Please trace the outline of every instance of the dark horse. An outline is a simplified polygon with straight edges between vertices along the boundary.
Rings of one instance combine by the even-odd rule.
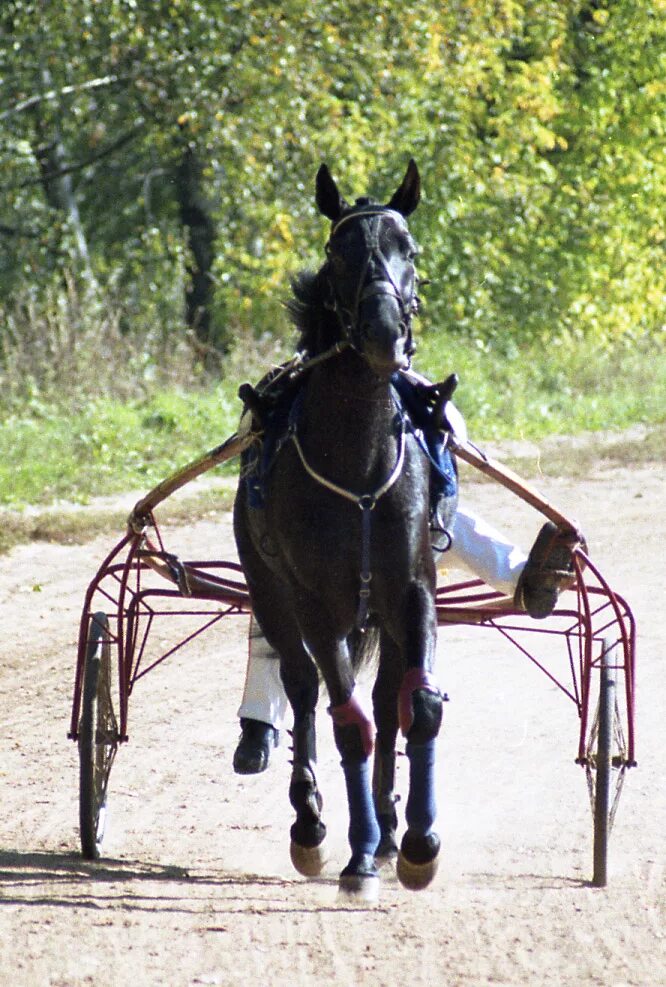
[[[328,692],[335,739],[344,770],[349,805],[351,858],[340,878],[341,888],[362,889],[377,876],[376,857],[396,851],[394,796],[395,743],[399,727],[406,737],[410,772],[405,831],[398,856],[398,876],[407,887],[425,887],[435,874],[440,842],[434,830],[434,747],[442,716],[442,698],[432,675],[436,641],[435,576],[429,533],[429,463],[397,399],[391,376],[408,367],[412,350],[411,318],[416,309],[415,245],[405,220],[420,200],[420,178],[412,160],[404,179],[386,206],[365,198],[348,205],[324,164],[317,174],[316,201],[320,211],[332,221],[326,262],[317,274],[305,274],[296,279],[291,307],[310,366],[303,375],[289,432],[267,474],[263,507],[249,506],[246,484],[241,483],[235,505],[235,534],[255,616],[267,640],[279,655],[281,675],[294,715],[294,755],[289,797],[297,816],[291,830],[292,860],[298,871],[312,877],[322,869],[325,827],[321,819],[322,799],[316,784],[315,710],[320,672]],[[371,637],[379,642],[378,672],[372,693],[376,731],[354,688],[360,654]],[[368,761],[374,745],[375,757],[372,788]]]

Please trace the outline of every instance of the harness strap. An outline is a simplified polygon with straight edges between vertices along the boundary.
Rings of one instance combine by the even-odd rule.
[[[356,504],[363,510],[366,501],[370,503],[369,510],[374,509],[375,504],[395,483],[401,474],[404,463],[405,444],[404,439],[404,423],[398,435],[398,454],[396,463],[392,472],[387,480],[376,490],[372,493],[359,495],[332,482],[312,468],[306,458],[296,432],[292,430],[291,437],[303,466],[308,475],[322,486]]]
[[[406,230],[407,226],[403,215],[395,210],[382,206],[372,207],[350,212],[333,224],[330,235],[333,237],[342,225],[350,220],[368,216],[387,216],[395,220]]]
[[[372,493],[359,495],[332,482],[312,468],[306,458],[295,429],[291,433],[291,437],[306,473],[323,487],[357,505],[362,510],[361,541],[361,557],[359,603],[356,620],[356,629],[363,630],[367,622],[369,608],[370,586],[372,575],[370,568],[371,527],[371,514],[377,502],[397,481],[403,469],[405,452],[405,433],[404,420],[401,419],[401,426],[398,436],[398,451],[396,463],[388,479]]]
[[[370,567],[371,521],[371,512],[374,507],[374,502],[368,501],[359,505],[362,511],[361,540],[361,560],[359,602],[356,620],[357,629],[362,630],[366,625],[369,611],[370,585],[372,578]]]

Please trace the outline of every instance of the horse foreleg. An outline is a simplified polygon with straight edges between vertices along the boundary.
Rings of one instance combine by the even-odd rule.
[[[292,602],[287,584],[273,573],[253,546],[247,534],[242,539],[246,517],[237,509],[237,538],[246,576],[251,593],[255,616],[269,644],[280,655],[280,675],[294,715],[293,746],[293,765],[289,791],[290,802],[296,813],[296,819],[290,830],[290,855],[295,869],[306,877],[320,874],[325,862],[324,844],[326,829],[321,819],[323,801],[318,788],[315,774],[316,754],[315,715],[319,685],[317,672],[312,660],[304,648],[299,627],[291,614]]]
[[[374,857],[380,834],[373,803],[370,781],[369,758],[372,751],[374,730],[372,722],[362,708],[355,691],[354,674],[347,635],[341,634],[336,620],[318,600],[303,592],[298,615],[306,651],[315,657],[325,682],[331,703],[329,710],[333,720],[335,741],[340,755],[345,778],[349,811],[348,837],[352,856],[340,876],[340,889],[371,894],[377,885],[377,872]]]
[[[317,785],[315,773],[316,753],[315,712],[300,713],[295,709],[293,741],[294,758],[289,791],[290,802],[296,813],[296,819],[290,830],[291,841],[290,852],[292,863],[298,872],[308,877],[317,876],[321,871],[327,858],[324,842],[326,835],[326,827],[321,819],[323,800]]]
[[[351,856],[349,862],[340,875],[340,885],[343,890],[368,892],[375,883],[378,875],[375,859],[375,854],[381,835],[375,811],[370,782],[369,758],[373,747],[373,726],[353,694],[347,702],[330,709],[333,718],[335,742],[339,751],[346,784],[350,820],[348,834]]]
[[[376,856],[379,860],[393,858],[399,852],[396,835],[398,823],[395,805],[397,800],[395,795],[396,741],[398,729],[398,712],[396,699],[400,683],[400,657],[394,642],[387,634],[381,634],[381,661],[373,692],[373,703],[374,717],[377,730],[375,745],[373,779],[373,793],[376,812],[381,834]]]
[[[405,887],[416,890],[426,887],[436,875],[441,840],[433,830],[436,815],[435,790],[435,746],[442,719],[442,697],[428,673],[420,669],[410,669],[406,675],[399,695],[400,726],[407,739],[406,751],[410,769],[409,792],[405,814],[408,829],[403,836],[397,865],[398,878]]]
[[[315,710],[318,696],[318,679],[315,667],[305,651],[296,625],[283,616],[288,612],[285,606],[275,606],[261,613],[261,624],[267,637],[279,651],[281,678],[294,714],[293,743],[293,765],[289,791],[290,802],[296,813],[296,819],[290,830],[290,853],[292,862],[297,871],[306,876],[316,876],[321,872],[326,858],[324,847],[326,828],[321,818],[323,801],[317,785],[315,773],[316,755]]]

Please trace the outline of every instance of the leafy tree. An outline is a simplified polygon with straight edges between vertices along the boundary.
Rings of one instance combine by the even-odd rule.
[[[548,339],[583,333],[605,338],[663,333],[666,274],[662,217],[665,197],[666,4],[661,0],[452,0],[444,6],[416,0],[407,6],[391,0],[289,0],[280,6],[261,0],[160,0],[146,5],[132,0],[7,0],[0,11],[0,188],[0,303],[61,284],[66,272],[85,298],[121,309],[125,330],[170,338],[187,331],[209,366],[238,333],[280,334],[285,326],[280,304],[293,268],[318,262],[326,228],[312,206],[312,180],[318,163],[325,158],[348,193],[388,195],[412,154],[421,167],[426,198],[413,223],[423,248],[422,269],[431,280],[422,326],[465,335],[483,345],[513,347],[526,338]]]

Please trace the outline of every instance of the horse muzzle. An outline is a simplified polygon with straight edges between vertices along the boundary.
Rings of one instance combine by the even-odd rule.
[[[356,339],[351,340],[377,374],[389,376],[396,371],[408,367],[411,354],[410,334],[402,300],[391,283],[387,281],[373,281],[368,284],[362,293],[358,306]]]

